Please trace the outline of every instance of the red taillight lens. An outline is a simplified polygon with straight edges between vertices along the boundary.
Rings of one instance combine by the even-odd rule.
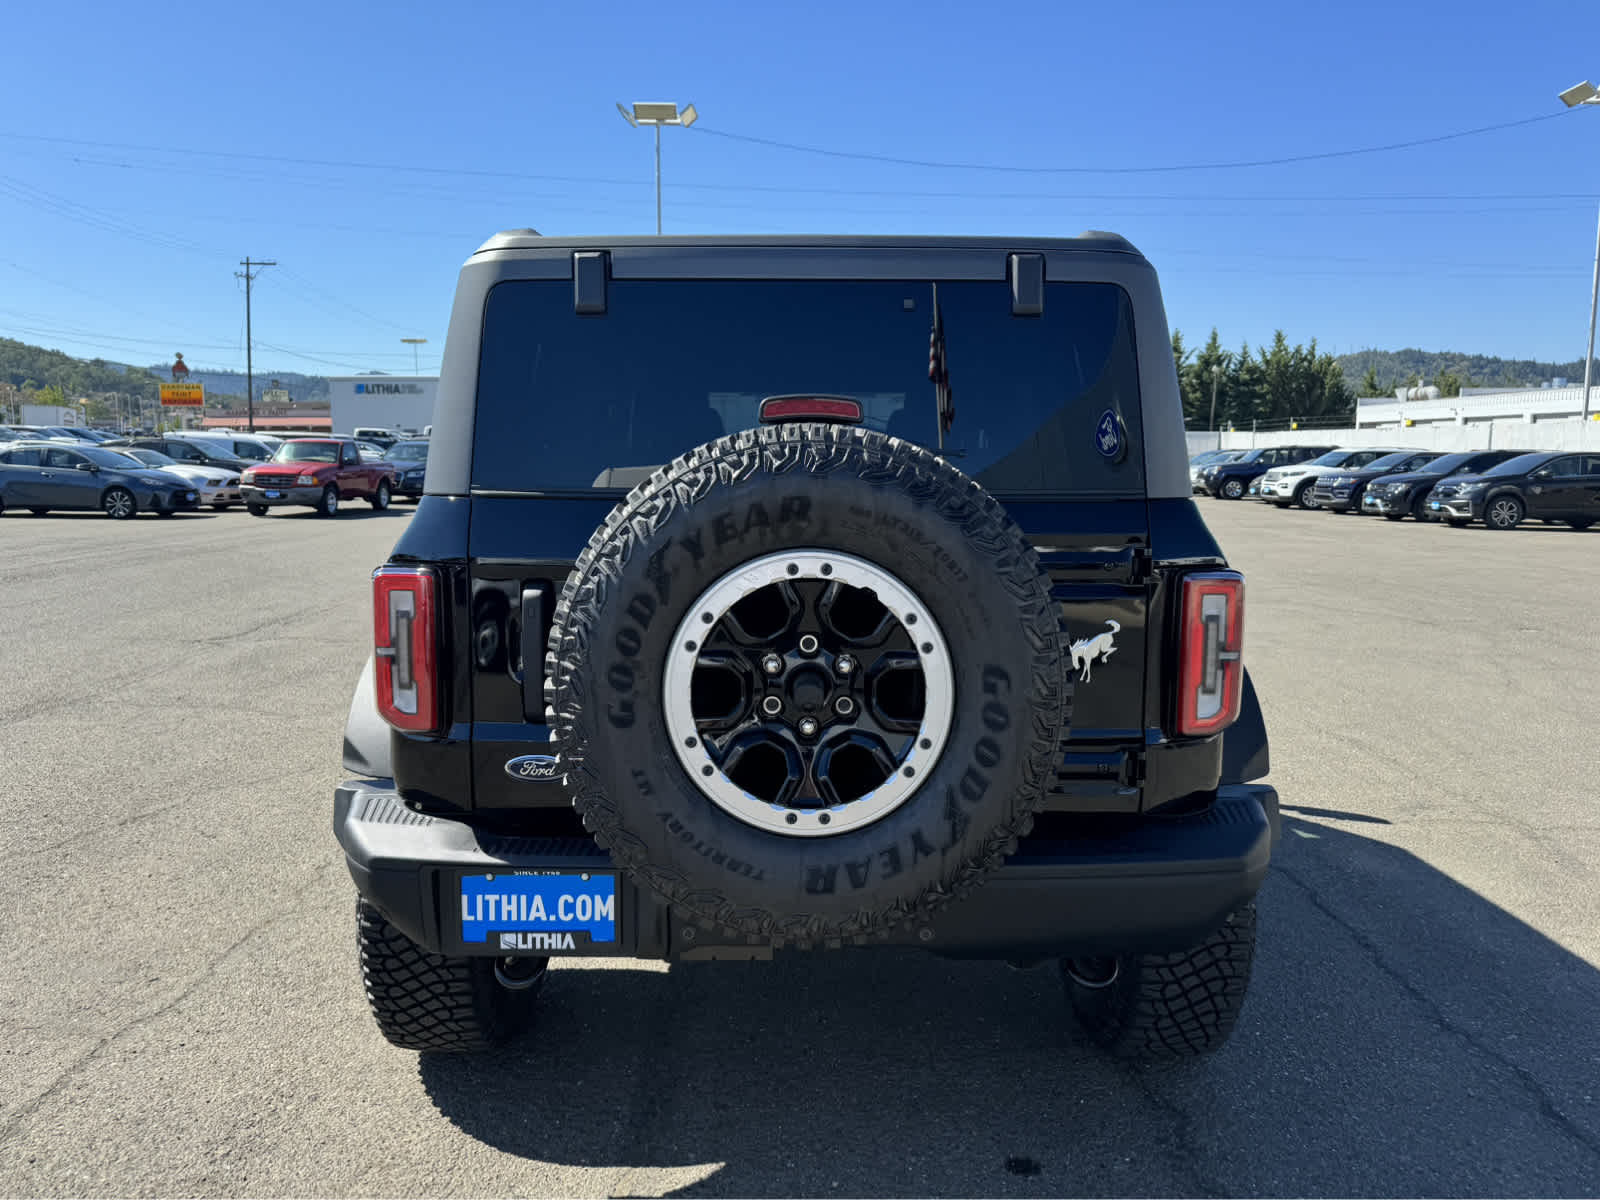
[[[759,407],[759,421],[764,424],[804,420],[859,424],[863,418],[862,406],[858,401],[847,397],[796,395],[766,397]]]
[[[374,573],[374,617],[377,702],[381,716],[396,728],[414,732],[435,732],[439,722],[439,688],[437,638],[437,578],[432,569],[385,567]]]
[[[1236,719],[1240,710],[1243,674],[1242,649],[1244,582],[1237,572],[1209,572],[1187,575],[1182,581],[1182,618],[1179,653],[1180,662],[1177,731],[1180,736],[1202,736],[1222,730]]]

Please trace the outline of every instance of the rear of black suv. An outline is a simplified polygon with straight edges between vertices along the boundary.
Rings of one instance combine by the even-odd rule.
[[[956,956],[1060,962],[1073,1005],[1095,1037],[1120,1054],[1200,1053],[1225,1040],[1242,1000],[1254,943],[1253,896],[1266,871],[1277,814],[1261,717],[1241,661],[1243,589],[1190,501],[1181,418],[1156,273],[1129,244],[1109,234],[1046,242],[933,239],[657,239],[584,242],[521,233],[497,236],[468,262],[458,283],[422,503],[374,586],[375,654],[353,702],[334,825],[362,899],[358,919],[366,989],[385,1035],[413,1049],[461,1049],[491,1044],[521,1027],[550,957],[767,958],[776,950],[902,943]]]

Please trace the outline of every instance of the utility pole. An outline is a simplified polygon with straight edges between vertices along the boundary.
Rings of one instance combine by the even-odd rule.
[[[1597,302],[1600,302],[1600,223],[1597,223],[1596,251],[1591,299],[1591,312],[1587,350],[1584,366],[1584,374],[1582,420],[1586,423],[1590,418],[1590,392],[1595,345]]]
[[[252,260],[248,257],[240,263],[244,271],[235,273],[237,278],[241,278],[245,281],[247,326],[246,335],[247,361],[247,420],[249,432],[254,432],[253,396],[253,371],[251,309],[251,287],[254,279],[259,271],[252,273],[251,267],[263,268],[277,265],[274,260]]]
[[[1215,432],[1215,413],[1218,385],[1222,368],[1217,364],[1213,364],[1211,371],[1213,383],[1212,389],[1209,428],[1210,432]]]

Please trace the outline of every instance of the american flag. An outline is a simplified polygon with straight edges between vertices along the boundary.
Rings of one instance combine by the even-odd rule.
[[[942,313],[935,284],[933,288],[933,321],[930,337],[928,378],[935,384],[941,434],[948,432],[953,424],[954,416],[953,395],[950,385]]]

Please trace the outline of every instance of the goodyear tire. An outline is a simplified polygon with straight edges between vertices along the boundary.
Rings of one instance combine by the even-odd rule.
[[[1015,847],[1043,796],[1069,715],[1071,687],[1049,585],[1028,542],[996,501],[959,470],[912,444],[864,430],[823,425],[790,425],[742,432],[695,449],[636,487],[597,530],[562,589],[549,640],[545,686],[561,772],[584,823],[622,868],[700,926],[775,945],[843,944],[903,927],[973,887]]]
[[[1144,1060],[1166,1060],[1203,1055],[1221,1048],[1234,1029],[1247,993],[1256,942],[1256,909],[1253,901],[1231,914],[1226,923],[1200,945],[1177,953],[1132,955],[1109,959],[1064,960],[1061,964],[1064,984],[1076,1019],[1091,1040],[1117,1058]]]
[[[396,929],[376,907],[357,899],[357,944],[365,992],[381,1032],[392,1045],[419,1051],[469,1051],[486,1049],[511,1039],[529,1025],[548,959],[515,960],[517,975],[511,987],[502,982],[504,970],[494,958],[442,956],[417,946]]]

